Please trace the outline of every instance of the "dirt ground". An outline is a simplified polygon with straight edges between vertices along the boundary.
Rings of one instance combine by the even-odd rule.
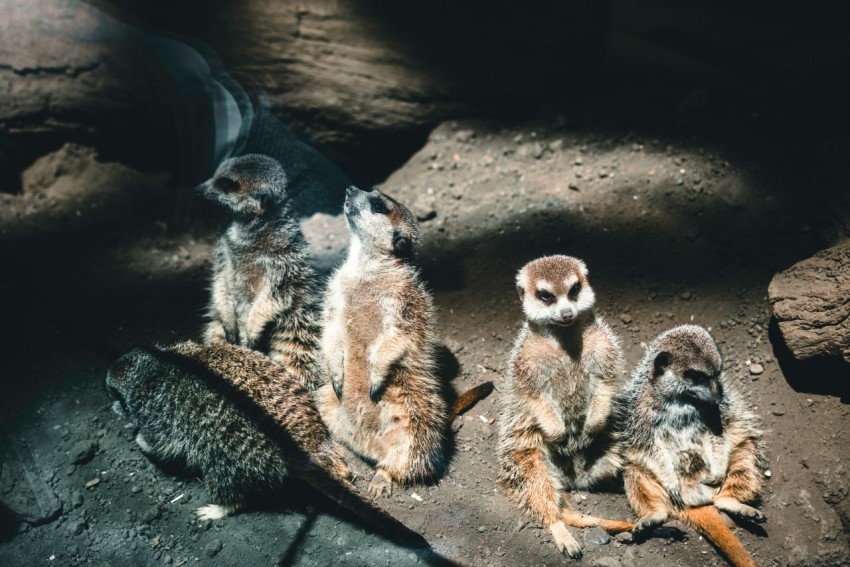
[[[750,398],[764,420],[770,463],[763,508],[769,520],[759,531],[736,530],[761,565],[828,566],[849,564],[850,467],[848,398],[834,386],[843,376],[802,375],[784,361],[771,325],[766,289],[772,275],[817,250],[817,229],[806,216],[809,192],[793,166],[794,144],[778,139],[757,114],[695,104],[704,98],[698,92],[646,93],[640,107],[628,95],[517,123],[464,121],[438,126],[420,151],[381,185],[423,218],[423,274],[436,296],[442,341],[451,353],[444,369],[459,391],[488,379],[504,385],[507,355],[522,318],[512,279],[524,262],[546,253],[567,253],[586,260],[600,311],[620,336],[631,366],[654,335],[676,324],[692,322],[706,326],[719,342],[730,381]],[[554,565],[575,563],[558,553],[546,530],[528,520],[495,488],[498,391],[456,422],[456,447],[448,474],[435,485],[400,488],[379,504],[427,538],[434,551],[404,549],[368,532],[313,493],[298,487],[269,508],[210,523],[195,522],[192,511],[208,501],[201,483],[154,468],[139,452],[124,421],[111,413],[103,381],[109,361],[132,344],[199,338],[212,243],[222,219],[183,189],[173,191],[168,179],[82,158],[52,172],[21,195],[0,194],[0,260],[5,267],[0,289],[5,309],[0,451],[4,455],[0,499],[6,503],[0,551],[1,565],[329,565]],[[657,537],[639,545],[574,529],[586,549],[581,564],[605,566],[725,565],[710,544],[688,529],[683,538]],[[319,215],[304,220],[305,230],[324,270],[341,257],[347,233],[340,217]],[[622,493],[571,494],[578,510],[615,518],[633,518]],[[368,467],[351,458],[361,488],[370,478]],[[13,522],[10,510],[27,512],[30,523]]]

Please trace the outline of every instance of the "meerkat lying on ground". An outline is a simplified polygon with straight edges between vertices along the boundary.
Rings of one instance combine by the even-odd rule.
[[[764,522],[762,513],[747,504],[757,500],[760,494],[765,463],[763,441],[758,419],[744,400],[723,377],[721,359],[717,346],[709,333],[700,326],[684,325],[663,332],[650,345],[618,402],[623,424],[624,476],[626,494],[630,504],[639,517],[634,533],[640,537],[670,517],[692,524],[738,567],[756,565],[753,559],[725,524],[717,509],[754,522]]]
[[[155,347],[134,349],[120,357],[107,372],[106,387],[115,400],[113,408],[133,424],[137,432],[136,441],[144,453],[160,462],[175,462],[201,474],[214,504],[198,508],[198,519],[217,519],[233,513],[258,499],[280,491],[290,476],[300,479],[390,536],[407,541],[422,541],[419,536],[363,498],[349,479],[349,471],[321,419],[308,391],[285,370],[260,353],[234,345],[201,346],[189,341],[165,348]],[[251,401],[248,394],[231,386],[240,383],[263,383],[266,393],[266,405],[274,409],[273,421]]]
[[[212,178],[197,188],[203,196],[226,207],[231,212],[231,220],[219,239],[216,247],[212,281],[212,291],[208,314],[210,320],[204,333],[204,344],[238,344],[264,353],[283,366],[307,388],[313,390],[322,383],[321,368],[317,360],[320,330],[315,276],[308,263],[308,248],[296,218],[291,213],[286,190],[287,177],[278,161],[266,156],[254,154],[224,160]]]
[[[549,529],[558,548],[575,558],[581,556],[581,547],[565,526],[599,526],[611,532],[629,531],[634,527],[631,523],[585,516],[571,509],[564,490],[587,489],[616,478],[622,463],[614,448],[611,408],[613,395],[624,379],[624,362],[618,339],[603,320],[594,312],[595,294],[588,281],[585,263],[575,258],[561,255],[538,258],[520,269],[515,283],[527,319],[516,339],[509,363],[509,380],[501,399],[499,454],[500,471],[498,483],[522,509]]]
[[[413,263],[419,244],[419,231],[414,217],[406,207],[379,191],[366,192],[350,186],[347,191],[344,210],[352,235],[348,258],[332,277],[325,296],[323,320],[322,353],[330,383],[317,390],[316,397],[321,413],[333,436],[377,468],[368,490],[374,495],[390,494],[393,482],[405,484],[432,480],[443,471],[446,435],[450,417],[489,393],[486,384],[461,397],[451,413],[445,399],[445,389],[435,372],[435,313],[430,294],[426,290]]]

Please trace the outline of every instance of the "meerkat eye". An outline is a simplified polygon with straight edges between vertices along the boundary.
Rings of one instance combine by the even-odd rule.
[[[382,199],[378,198],[370,198],[370,204],[372,213],[385,215],[385,214],[389,213],[389,209],[386,203]]]
[[[215,178],[214,182],[215,188],[225,193],[229,193],[237,191],[241,188],[238,182],[230,178],[225,177]]]
[[[568,295],[571,300],[575,300],[580,292],[582,288],[581,282],[577,282],[573,284],[568,293]]]
[[[683,377],[690,382],[697,384],[703,384],[709,381],[709,376],[705,373],[694,369],[690,369],[683,372]]]
[[[545,290],[538,290],[536,293],[536,297],[545,304],[552,304],[555,300],[555,296],[551,293]]]

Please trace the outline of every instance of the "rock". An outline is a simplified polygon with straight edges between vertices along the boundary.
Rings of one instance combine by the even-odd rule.
[[[141,517],[141,522],[145,524],[150,524],[155,520],[161,517],[161,509],[155,506],[151,506],[146,510],[143,513]]]
[[[89,440],[76,443],[71,449],[70,452],[71,463],[77,465],[89,462],[94,456],[97,449],[97,444]]]
[[[749,365],[749,370],[750,374],[756,376],[761,375],[764,371],[764,366],[758,363],[753,363]]]
[[[81,518],[71,521],[68,525],[67,530],[70,535],[75,536],[82,534],[83,531],[89,527],[85,519]]]
[[[594,546],[605,545],[609,543],[611,539],[608,533],[600,527],[593,527],[585,529],[582,533],[582,541],[587,546]]]
[[[416,216],[417,220],[421,222],[425,222],[436,218],[437,214],[434,204],[435,204],[433,196],[427,196],[423,195],[416,199],[411,206],[412,211]]]
[[[621,532],[615,535],[616,542],[625,543],[629,543],[633,542],[634,538],[631,532]]]
[[[79,175],[97,157],[94,149],[70,143],[64,145],[60,150],[46,155],[38,159],[22,173],[21,180],[24,193],[29,193],[50,188],[61,177],[67,175]]]
[[[16,441],[5,435],[3,431],[0,432],[0,460],[0,495],[1,505],[9,511],[14,518],[33,526],[49,523],[59,517],[63,510],[63,504],[55,493],[38,474],[38,470],[25,452],[16,453],[23,459],[9,458],[7,452]]]
[[[690,291],[685,291],[680,294],[681,299],[686,301],[691,299],[692,297],[692,292]]]
[[[850,363],[850,241],[845,241],[837,245],[822,251],[774,276],[768,288],[768,296],[780,331],[791,353],[799,360],[815,357],[839,357]]]
[[[208,557],[213,557],[219,553],[223,547],[223,542],[220,540],[214,540],[205,546],[205,552]]]
[[[601,556],[592,558],[590,562],[590,566],[595,567],[622,567],[622,563],[618,558],[610,556]]]

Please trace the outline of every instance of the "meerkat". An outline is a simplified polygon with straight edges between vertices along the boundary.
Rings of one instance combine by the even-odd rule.
[[[315,288],[315,275],[309,264],[308,248],[296,218],[292,213],[286,189],[287,178],[281,164],[265,155],[251,154],[224,160],[212,178],[198,187],[199,194],[229,209],[231,218],[216,245],[207,325],[204,332],[204,344],[236,344],[265,353],[274,361],[283,366],[312,391],[323,382],[318,356],[319,326],[318,294]]]
[[[759,420],[745,401],[724,378],[720,353],[711,335],[700,326],[682,325],[663,332],[648,347],[618,402],[622,422],[625,490],[629,502],[639,518],[633,532],[639,538],[670,517],[689,523],[712,541],[737,567],[756,565],[753,559],[725,524],[719,510],[736,517],[758,522],[766,521],[764,515],[750,504],[757,501],[761,492],[765,457]]]
[[[305,387],[285,370],[260,353],[235,345],[202,346],[190,341],[167,347],[136,348],[120,357],[109,369],[106,380],[107,389],[114,399],[113,409],[132,423],[136,431],[135,440],[144,453],[156,461],[176,463],[201,474],[214,503],[197,509],[197,518],[203,520],[219,519],[243,509],[253,501],[280,491],[289,476],[300,479],[389,535],[409,541],[419,541],[419,536],[363,498],[349,479],[349,471]],[[274,409],[274,420],[252,402],[249,393],[235,388],[232,384],[261,384],[266,391],[266,406]]]
[[[446,436],[450,417],[490,392],[484,384],[461,398],[451,412],[446,402],[444,388],[435,371],[435,308],[413,262],[421,239],[415,218],[405,206],[384,193],[348,187],[343,211],[352,234],[347,258],[329,281],[324,303],[321,349],[329,382],[317,390],[316,397],[321,414],[332,435],[377,468],[368,488],[373,496],[391,495],[393,483],[407,484],[432,480],[443,471]]]
[[[581,260],[568,256],[557,255],[539,258],[525,265],[516,276],[516,287],[526,319],[517,337],[510,357],[508,383],[501,399],[498,454],[500,467],[498,483],[523,510],[549,529],[559,550],[577,559],[582,548],[566,526],[586,527],[599,526],[611,532],[630,531],[634,524],[582,515],[571,509],[565,491],[591,488],[616,478],[621,467],[612,432],[612,399],[625,377],[624,360],[618,339],[601,317],[594,312],[595,294],[588,280],[588,270]]]

